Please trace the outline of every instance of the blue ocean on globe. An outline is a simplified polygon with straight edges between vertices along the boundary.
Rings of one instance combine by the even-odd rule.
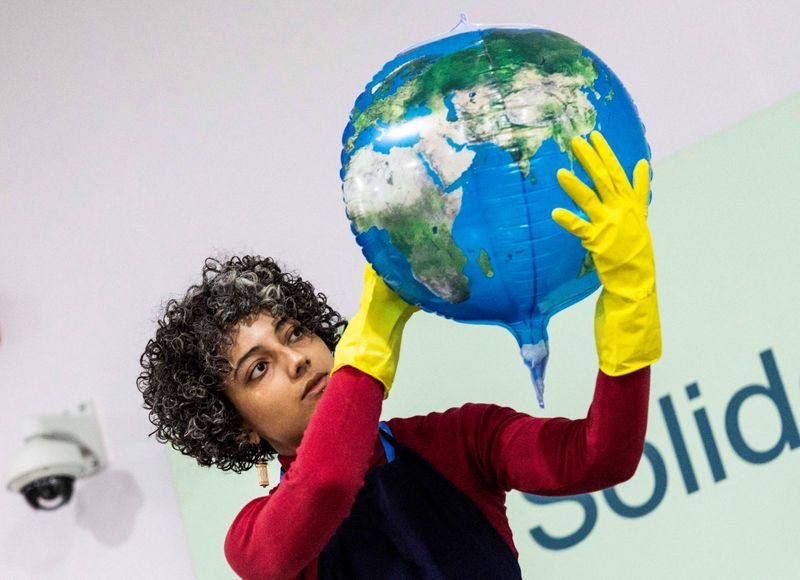
[[[551,218],[552,209],[563,206],[586,218],[557,184],[556,171],[566,167],[591,186],[591,181],[571,154],[570,139],[601,130],[630,178],[636,161],[651,157],[643,127],[632,99],[612,70],[587,48],[559,33],[538,28],[480,27],[463,23],[450,34],[405,51],[386,64],[357,99],[344,132],[341,175],[346,209],[353,233],[365,256],[390,287],[409,303],[459,322],[503,325],[515,336],[537,392],[539,404],[543,406],[544,373],[548,355],[547,324],[551,316],[594,292],[600,286],[591,258],[578,239],[559,227]]]

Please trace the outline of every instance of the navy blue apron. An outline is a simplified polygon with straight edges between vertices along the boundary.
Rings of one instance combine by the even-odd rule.
[[[388,425],[381,423],[380,435],[388,462],[372,469],[366,473],[364,486],[357,496],[351,514],[342,524],[322,552],[318,562],[319,579],[355,580],[362,579],[490,579],[494,580],[521,579],[521,573],[517,559],[509,546],[476,505],[421,456],[399,444],[391,435]]]

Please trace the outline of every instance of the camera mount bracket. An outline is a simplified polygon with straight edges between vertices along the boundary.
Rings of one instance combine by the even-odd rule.
[[[26,443],[34,439],[45,439],[72,443],[78,447],[86,467],[84,477],[95,474],[108,464],[108,458],[102,438],[93,403],[89,402],[84,402],[79,405],[77,413],[66,412],[61,415],[47,415],[27,419],[23,425],[23,436]]]

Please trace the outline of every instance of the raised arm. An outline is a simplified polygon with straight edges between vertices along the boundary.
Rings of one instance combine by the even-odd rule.
[[[558,418],[538,418],[499,407],[491,407],[483,411],[477,422],[478,441],[483,442],[475,451],[485,468],[484,475],[501,490],[515,489],[542,495],[569,495],[594,491],[615,485],[630,478],[634,473],[642,454],[647,423],[650,369],[646,367],[629,374],[613,377],[599,371],[594,396],[586,418],[577,420]]]
[[[647,421],[650,369],[646,368],[614,378],[598,371],[594,398],[584,419],[534,417],[510,408],[484,404],[469,404],[443,412],[389,422],[398,437],[408,442],[479,505],[487,506],[487,496],[496,497],[512,489],[543,495],[568,495],[598,490],[628,479],[634,473],[642,454]],[[501,529],[505,516],[489,509],[487,514]]]
[[[270,495],[250,502],[235,519],[226,538],[225,553],[231,567],[243,578],[294,578],[319,554],[350,511],[357,493],[361,489],[375,443],[382,401],[391,386],[398,358],[403,327],[416,308],[408,305],[392,292],[368,265],[360,308],[349,324],[336,348],[332,375],[304,434],[295,459],[279,486]]]
[[[317,556],[349,512],[363,481],[375,440],[383,395],[383,386],[373,378],[351,367],[345,367],[333,373],[305,433],[294,462],[276,489],[268,496],[255,499],[242,509],[229,529],[225,544],[225,554],[233,570],[243,578],[295,578],[305,566]]]
[[[495,438],[500,442],[487,451],[498,455],[495,475],[501,486],[546,494],[570,494],[599,489],[623,481],[632,475],[641,456],[645,435],[649,389],[649,366],[661,356],[661,335],[655,283],[655,265],[651,236],[646,222],[650,187],[650,169],[646,160],[639,161],[634,170],[632,185],[612,150],[599,132],[592,132],[590,144],[579,138],[572,140],[572,150],[597,187],[596,193],[565,169],[558,172],[558,182],[588,217],[589,222],[562,208],[552,211],[555,221],[579,238],[591,254],[603,287],[597,303],[595,318],[595,337],[600,369],[593,401],[586,419],[575,421],[560,419],[541,420],[519,415],[510,416],[498,424]]]

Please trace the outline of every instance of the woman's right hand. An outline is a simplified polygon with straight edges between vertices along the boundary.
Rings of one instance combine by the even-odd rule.
[[[385,284],[383,280],[374,270],[368,262],[365,268],[364,283],[359,310],[349,322],[335,350],[333,371],[345,366],[352,366],[380,381],[383,385],[386,399],[393,382],[399,358],[402,334],[405,324],[413,313],[419,310],[419,306],[409,305]]]

